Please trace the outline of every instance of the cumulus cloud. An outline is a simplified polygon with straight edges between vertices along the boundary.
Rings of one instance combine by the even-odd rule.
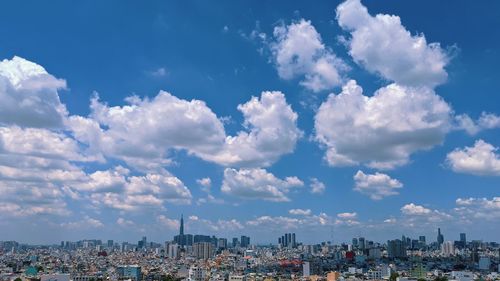
[[[342,80],[342,74],[349,68],[341,59],[337,58],[333,52],[323,44],[320,34],[316,30],[310,21],[302,20],[292,23],[288,26],[282,25],[275,27],[274,32],[274,37],[275,41],[271,43],[271,49],[278,73],[280,78],[288,80],[298,77],[302,78],[300,84],[306,88],[314,92],[318,92],[330,89],[341,84]]]
[[[287,195],[291,188],[303,186],[303,182],[296,177],[288,177],[284,179],[280,179],[263,169],[258,168],[250,169],[242,169],[238,170],[230,168],[225,168],[224,175],[221,191],[227,194],[246,199],[258,199],[277,202],[290,201],[289,197]]]
[[[208,188],[211,186],[211,182],[212,183],[210,178],[208,177],[204,177],[206,178],[197,179],[196,181],[200,186]]]
[[[89,146],[89,152],[99,153],[126,161],[130,165],[143,171],[158,170],[172,161],[167,157],[171,150],[184,150],[205,160],[228,166],[268,166],[278,160],[281,155],[293,152],[298,139],[303,135],[297,127],[297,115],[286,102],[285,97],[281,92],[263,92],[260,98],[254,97],[248,102],[237,107],[245,117],[244,125],[247,130],[240,131],[236,136],[226,136],[223,124],[203,101],[195,100],[187,101],[176,97],[162,90],[157,96],[152,99],[133,97],[128,98],[129,105],[112,107],[100,102],[97,96],[91,100],[91,118],[72,116],[68,121],[68,125],[77,139]]]
[[[64,119],[67,115],[66,107],[60,101],[57,89],[66,88],[66,82],[51,75],[41,66],[35,63],[16,56],[10,60],[6,59],[0,62],[0,105],[0,124],[9,125],[16,125],[24,127],[51,128],[61,128],[63,124]]]
[[[179,221],[174,219],[169,218],[164,215],[160,215],[156,217],[157,222],[158,222],[169,229],[174,230],[180,229],[179,228]]]
[[[414,203],[404,205],[401,209],[402,213],[408,215],[423,215],[428,214],[432,212],[431,210],[419,205],[415,205]]]
[[[406,226],[413,227],[417,225],[431,224],[432,225],[439,222],[447,221],[452,220],[453,216],[445,212],[437,210],[433,210],[420,205],[417,205],[413,203],[410,203],[403,206],[400,210],[404,217],[403,221]]]
[[[99,220],[88,216],[84,216],[84,218],[78,221],[62,223],[60,224],[62,228],[74,229],[95,228],[100,228],[104,227],[104,224]]]
[[[385,174],[381,173],[370,174],[366,174],[359,170],[354,176],[355,185],[354,190],[369,196],[372,200],[380,200],[385,197],[399,194],[398,189],[402,188],[403,184],[399,181],[397,179],[393,179],[389,176]]]
[[[338,22],[341,28],[351,33],[347,43],[349,53],[356,63],[360,64],[369,71],[377,74],[384,78],[405,86],[421,86],[432,87],[444,83],[448,77],[445,68],[450,59],[449,54],[441,48],[440,43],[428,43],[424,35],[420,34],[413,35],[403,26],[399,17],[395,15],[379,14],[371,16],[360,0],[347,0],[338,6],[336,12]]]
[[[118,218],[116,222],[119,226],[126,227],[134,226],[136,224],[133,221],[125,219],[126,218]]]
[[[469,135],[475,135],[481,131],[488,129],[500,128],[500,116],[492,113],[482,112],[481,115],[477,121],[474,121],[469,115],[465,114],[458,115],[455,117],[456,121],[456,125],[457,129],[465,130]]]
[[[413,88],[392,84],[377,90],[373,96],[364,96],[362,88],[352,79],[342,88],[342,92],[338,95],[330,94],[328,98],[320,107],[315,117],[315,123],[316,139],[327,149],[325,159],[332,166],[348,166],[364,164],[370,167],[381,169],[391,169],[408,163],[411,154],[420,150],[426,150],[443,142],[445,136],[450,129],[450,122],[452,110],[448,104],[431,90],[427,88]]]
[[[129,170],[119,166],[112,169],[103,171],[97,171],[91,174],[79,183],[72,185],[76,190],[88,193],[91,201],[95,206],[101,207],[105,207],[128,211],[142,210],[145,208],[156,208],[163,209],[165,203],[190,204],[192,197],[190,190],[185,186],[181,180],[165,171],[161,173],[149,173],[143,176],[129,176]]]
[[[461,220],[466,221],[464,222],[472,223],[478,220],[498,221],[500,218],[500,197],[493,197],[492,199],[484,198],[474,198],[458,198],[456,201],[457,208],[455,210],[460,216]]]
[[[238,105],[238,109],[243,115],[245,119],[244,126],[249,130],[240,132],[235,136],[228,136],[221,151],[211,155],[205,154],[200,156],[204,159],[228,166],[253,167],[266,167],[277,161],[282,155],[290,153],[294,151],[296,143],[303,133],[297,126],[297,120],[298,116],[287,103],[283,93],[274,91],[276,92],[263,92],[260,98],[252,97],[247,103]]]
[[[447,154],[446,161],[453,171],[461,173],[483,176],[500,176],[500,156],[497,152],[499,148],[492,145],[480,139],[475,142],[473,147],[458,148]]]
[[[300,215],[307,216],[311,215],[312,211],[309,209],[291,209],[290,211],[289,209],[289,214],[296,215]]]
[[[325,184],[317,179],[318,178],[311,178],[310,181],[310,186],[311,190],[310,192],[314,194],[320,194],[324,193],[324,192],[326,188]]]

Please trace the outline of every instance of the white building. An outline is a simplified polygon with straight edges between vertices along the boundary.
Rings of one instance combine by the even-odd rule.
[[[303,265],[303,277],[309,277],[310,275],[310,263],[308,262],[304,262]]]
[[[229,275],[229,277],[228,281],[245,281],[246,279],[244,275]]]
[[[481,256],[479,259],[478,266],[479,270],[489,270],[489,269],[491,265],[491,260],[490,258],[485,256]]]
[[[462,281],[473,281],[474,277],[473,273],[472,272],[462,271],[452,271],[451,274],[451,276],[453,280]]]
[[[190,281],[204,281],[206,277],[207,274],[205,269],[200,267],[195,266],[191,266],[189,270],[188,279]]]
[[[40,281],[69,281],[70,279],[70,274],[45,274],[40,276]]]
[[[446,256],[450,256],[455,254],[454,242],[452,241],[445,241],[441,246],[441,251],[442,255]]]

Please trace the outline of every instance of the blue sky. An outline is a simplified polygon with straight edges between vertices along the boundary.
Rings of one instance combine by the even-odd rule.
[[[282,1],[261,3],[222,1],[215,5],[203,1],[138,3],[133,1],[68,3],[60,0],[48,3],[11,1],[0,4],[4,14],[0,19],[0,96],[4,101],[0,108],[0,239],[37,243],[93,238],[135,241],[144,234],[156,241],[170,240],[178,230],[178,218],[184,213],[187,232],[212,234],[228,238],[245,234],[260,243],[275,242],[283,232],[296,232],[299,240],[308,243],[332,240],[339,243],[360,235],[379,242],[393,237],[426,235],[433,241],[440,226],[447,240],[458,240],[458,232],[466,232],[470,239],[498,240],[500,216],[500,145],[499,78],[500,48],[498,3],[479,4],[468,1],[441,2],[427,1],[350,1],[344,2],[318,1],[314,3]]]

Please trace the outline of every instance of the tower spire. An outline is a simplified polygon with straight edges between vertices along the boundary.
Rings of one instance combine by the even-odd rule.
[[[181,214],[180,227],[180,234],[181,236],[184,235],[184,225],[183,214]]]

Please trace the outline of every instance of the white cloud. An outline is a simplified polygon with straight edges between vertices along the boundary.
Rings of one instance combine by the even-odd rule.
[[[180,99],[162,90],[153,100],[134,97],[127,98],[129,105],[111,107],[102,103],[96,98],[92,99],[91,106],[92,112],[90,118],[72,116],[67,123],[76,138],[89,146],[89,153],[100,154],[124,160],[129,165],[144,171],[158,170],[172,161],[168,158],[169,150],[184,150],[205,160],[223,165],[240,166],[268,166],[278,160],[281,155],[293,152],[297,141],[303,134],[297,127],[297,115],[286,102],[285,97],[281,92],[263,92],[260,98],[253,97],[249,102],[237,106],[245,118],[244,126],[248,131],[241,131],[235,136],[226,136],[223,124],[204,102],[197,100],[188,101]]]
[[[403,184],[399,181],[397,179],[393,179],[389,176],[385,174],[381,173],[369,174],[365,174],[359,170],[354,176],[355,185],[354,190],[369,196],[372,200],[379,200],[385,197],[399,194],[398,189],[402,188]]]
[[[73,187],[78,190],[84,192],[88,192],[92,203],[96,206],[101,207],[106,207],[128,211],[142,210],[146,208],[154,208],[163,209],[164,203],[190,204],[192,197],[190,190],[185,186],[181,180],[165,171],[158,173],[149,173],[143,176],[128,176],[129,171],[122,167],[114,167],[116,168],[104,171],[97,171],[91,174],[80,183],[74,184]]]
[[[175,230],[179,229],[179,221],[174,219],[169,218],[164,215],[161,215],[157,216],[156,220],[164,226],[166,226],[168,229]]]
[[[296,143],[303,133],[297,127],[297,120],[298,116],[287,103],[284,94],[280,92],[262,92],[260,99],[254,96],[247,103],[238,105],[238,110],[242,112],[245,119],[244,124],[249,132],[241,131],[235,136],[227,136],[224,147],[220,152],[211,155],[205,154],[201,155],[202,158],[208,160],[227,166],[252,167],[266,167],[277,161],[282,155],[290,153],[294,151]]]
[[[303,182],[296,177],[288,177],[284,179],[280,179],[263,169],[256,168],[254,169],[242,169],[238,170],[230,168],[226,168],[224,172],[224,177],[221,189],[221,191],[227,194],[246,199],[258,199],[277,202],[290,201],[287,195],[291,188],[303,186]]]
[[[337,217],[343,219],[353,219],[357,218],[357,213],[355,212],[350,212],[352,213],[346,212],[345,213],[341,213],[337,214]]]
[[[458,198],[455,203],[459,206],[454,210],[460,215],[460,219],[468,223],[472,223],[478,220],[497,221],[500,219],[500,197],[493,197],[492,199],[484,198]]]
[[[324,192],[326,188],[325,184],[317,179],[318,178],[311,178],[310,181],[311,193],[316,194],[320,194],[324,193]]]
[[[445,67],[450,59],[448,53],[441,48],[439,43],[427,43],[425,36],[421,34],[413,35],[403,26],[399,17],[394,15],[378,14],[372,17],[359,0],[348,0],[338,6],[336,12],[339,25],[345,30],[350,32],[351,37],[347,42],[349,53],[356,63],[360,64],[369,71],[402,85],[434,87],[445,82],[447,78]]]
[[[450,117],[452,113],[451,107],[431,90],[424,88],[411,88],[393,84],[382,88],[376,91],[372,97],[363,95],[361,87],[357,85],[356,81],[351,80],[342,88],[342,92],[338,95],[330,94],[328,98],[320,107],[315,117],[315,124],[316,138],[327,150],[325,158],[331,166],[349,166],[361,164],[380,169],[391,169],[408,163],[411,154],[420,150],[426,150],[443,142],[445,136],[450,129]]]
[[[210,187],[212,182],[211,183],[211,179],[208,177],[204,177],[206,178],[197,179],[196,182],[200,185],[204,187]]]
[[[497,152],[499,148],[487,143],[481,139],[480,139],[475,142],[474,147],[466,147],[462,149],[458,148],[447,154],[446,160],[451,169],[456,172],[476,175],[485,176],[500,176],[500,156]]]
[[[302,19],[287,26],[282,25],[275,27],[274,32],[275,41],[271,45],[271,49],[278,72],[279,76],[283,79],[289,80],[298,77],[304,77],[300,84],[306,88],[314,92],[318,92],[330,89],[341,84],[342,80],[342,75],[348,68],[344,62],[335,56],[331,50],[326,47],[323,43],[320,35],[312,25],[311,22]]]
[[[401,220],[405,225],[410,227],[414,227],[418,225],[422,225],[429,224],[434,225],[435,223],[447,221],[451,220],[453,217],[448,213],[437,210],[433,210],[420,205],[417,205],[413,203],[410,203],[405,205],[400,209],[405,218]]]
[[[60,101],[57,90],[66,87],[66,82],[53,76],[46,71],[42,66],[19,57],[14,57],[10,60],[6,59],[0,62],[0,105],[0,124],[9,125],[16,125],[24,127],[53,128],[58,128],[62,127],[64,118],[67,116],[67,109]]]
[[[308,216],[311,215],[312,211],[309,209],[291,209],[290,211],[289,209],[289,214],[294,215]]]
[[[99,220],[88,216],[84,216],[84,218],[78,221],[63,223],[61,223],[61,227],[71,229],[75,229],[94,228],[100,228],[104,227],[104,224]]]
[[[428,214],[432,212],[432,210],[431,210],[419,205],[415,205],[414,203],[404,205],[401,209],[402,213],[408,215],[424,215]]]
[[[118,218],[116,222],[119,226],[128,227],[134,226],[136,224],[133,221],[125,219],[120,217],[121,218]]]
[[[465,114],[458,115],[455,117],[457,124],[457,129],[465,130],[469,135],[475,135],[481,131],[488,129],[500,128],[500,116],[494,115],[496,114],[483,112],[477,121],[477,122],[472,119],[469,115]]]

